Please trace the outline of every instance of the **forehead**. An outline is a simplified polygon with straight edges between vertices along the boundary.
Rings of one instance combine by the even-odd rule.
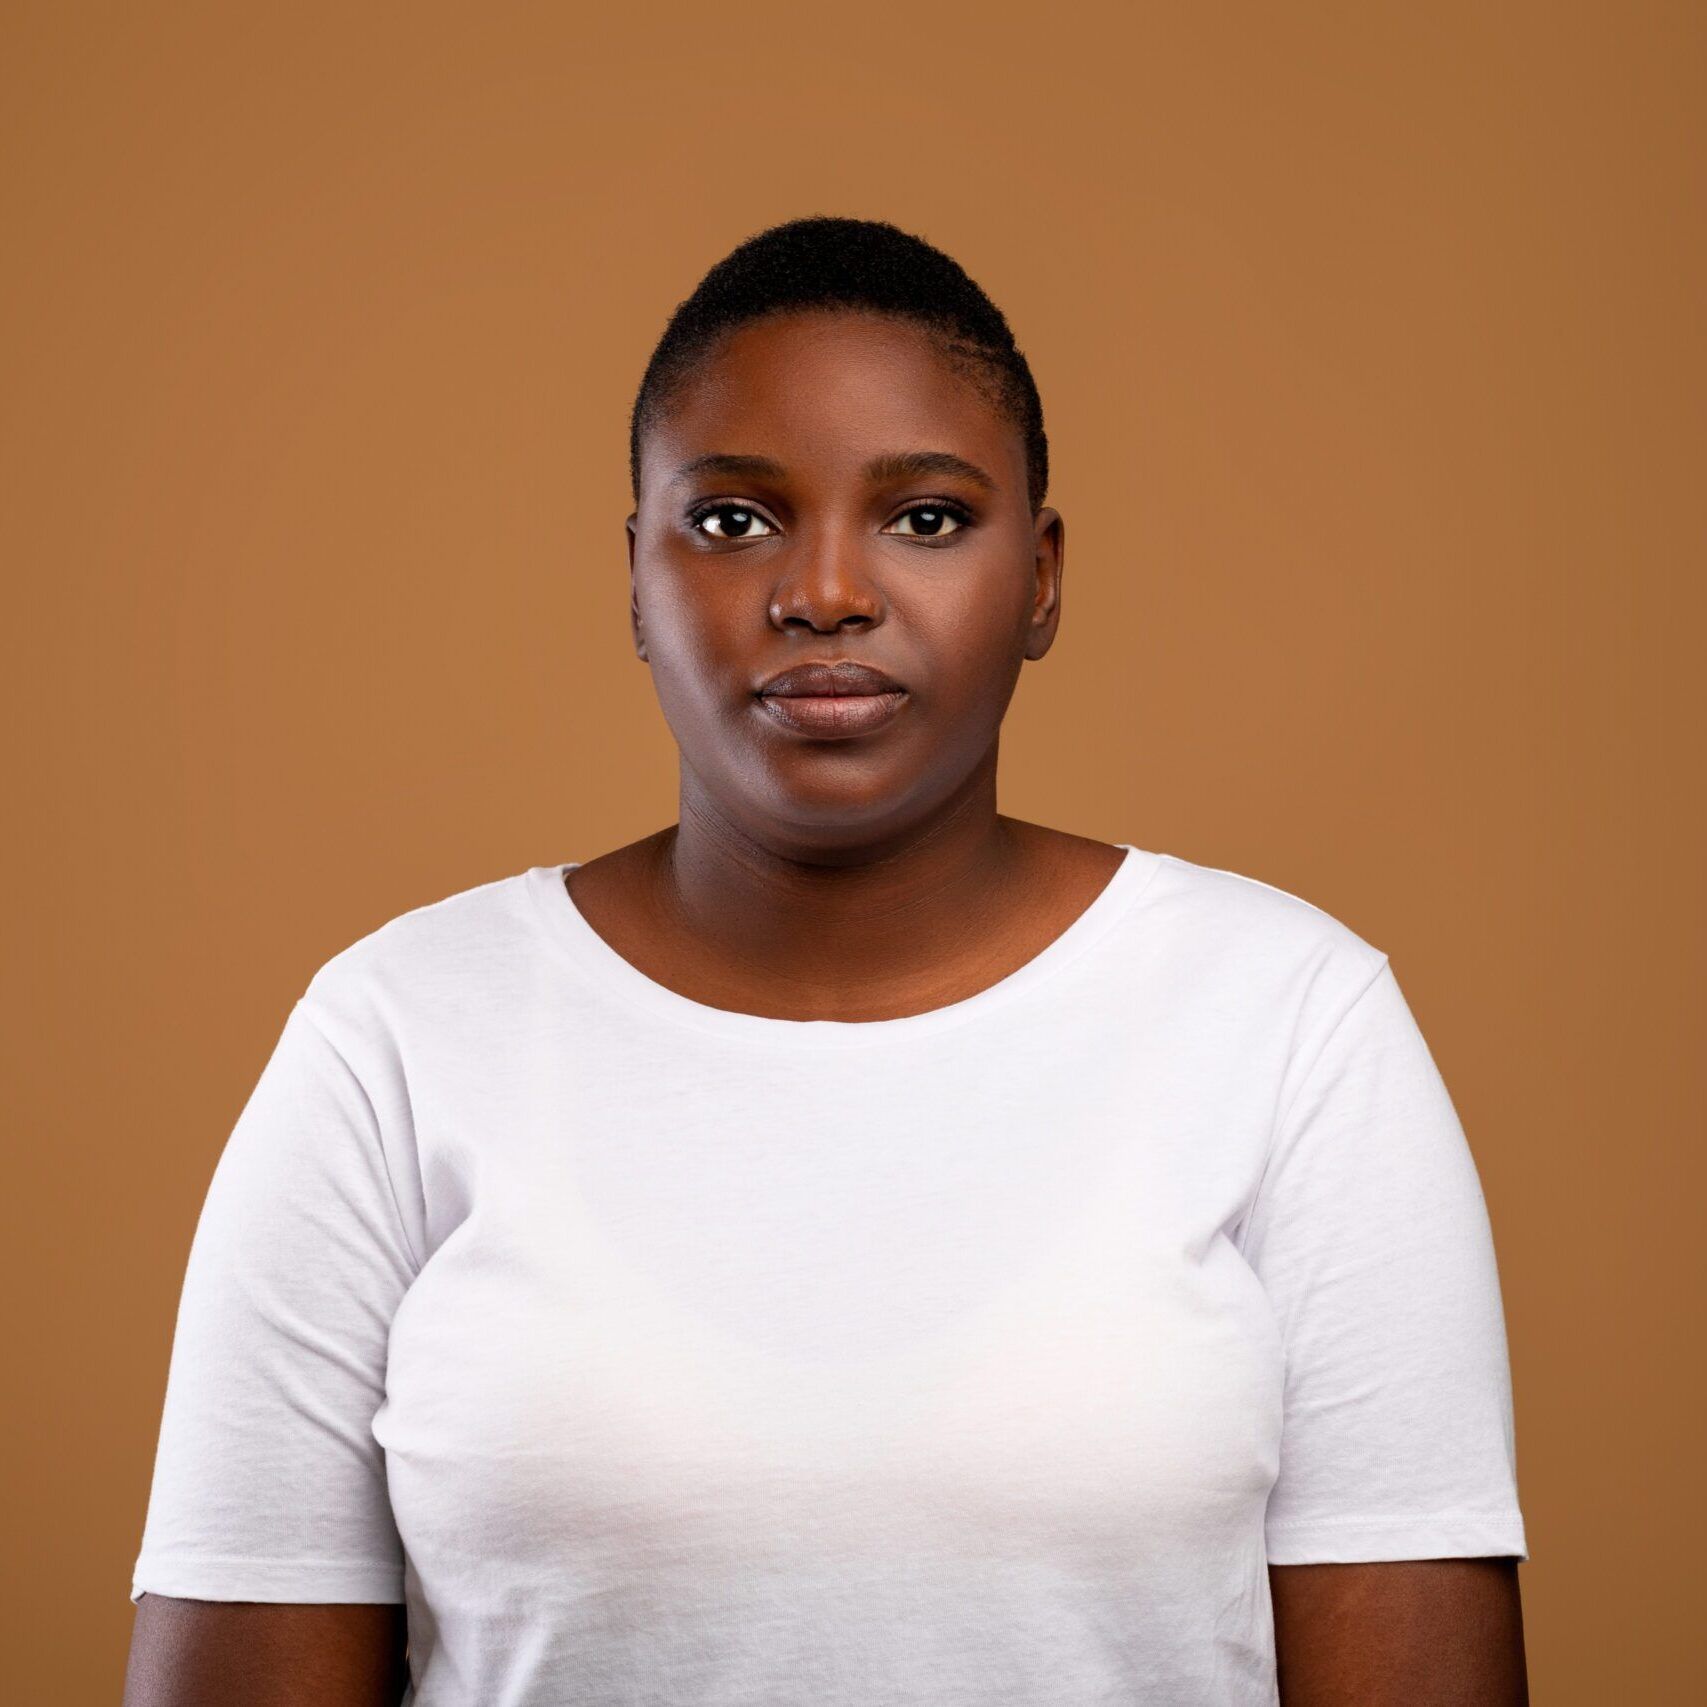
[[[800,476],[848,474],[879,454],[919,450],[950,451],[982,465],[1005,487],[1026,491],[1025,447],[1019,429],[995,400],[985,367],[953,357],[930,330],[909,320],[859,311],[816,311],[771,316],[735,327],[710,347],[665,407],[642,448],[643,479],[651,487],[688,459],[710,453],[767,455]]]

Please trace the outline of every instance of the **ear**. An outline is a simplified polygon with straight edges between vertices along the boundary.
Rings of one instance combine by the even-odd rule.
[[[1064,563],[1064,520],[1054,508],[1040,507],[1034,521],[1034,602],[1027,637],[1025,655],[1029,660],[1044,657],[1052,644],[1059,624],[1061,585]]]
[[[647,659],[634,572],[634,561],[636,537],[637,513],[631,513],[626,520],[626,538],[630,585],[630,607],[631,631],[637,656],[643,660]]]

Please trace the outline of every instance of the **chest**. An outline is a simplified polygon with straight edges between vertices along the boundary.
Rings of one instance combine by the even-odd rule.
[[[700,1570],[753,1549],[821,1546],[826,1525],[847,1546],[895,1547],[909,1533],[960,1537],[967,1549],[1077,1544],[1120,1552],[1162,1534],[1199,1533],[1260,1506],[1277,1468],[1283,1358],[1262,1290],[1227,1236],[1253,1186],[1265,1136],[1261,1085],[1212,1073],[1164,1046],[1110,1048],[1040,1032],[973,1053],[941,1047],[872,1064],[838,1057],[751,1061],[718,1046],[666,1072],[618,1033],[589,1050],[517,1042],[423,1098],[417,1111],[431,1250],[393,1322],[385,1404],[375,1420],[406,1545],[420,1559],[483,1535],[526,1570],[690,1560]]]

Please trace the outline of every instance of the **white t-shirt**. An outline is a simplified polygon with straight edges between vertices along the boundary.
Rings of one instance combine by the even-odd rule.
[[[1384,955],[1322,910],[1260,881],[1123,844],[1124,863],[1066,933],[996,986],[932,1012],[875,1022],[787,1021],[704,1006],[649,979],[598,936],[567,894],[564,864],[537,867],[402,914],[324,963],[295,1004],[215,1167],[186,1265],[149,1506],[131,1592],[227,1601],[407,1603],[415,1707],[802,1707],[1270,1706],[1277,1701],[1268,1565],[1502,1554],[1525,1558],[1503,1314],[1486,1206],[1461,1124]]]

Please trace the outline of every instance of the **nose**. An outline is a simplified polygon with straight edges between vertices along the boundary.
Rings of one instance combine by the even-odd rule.
[[[768,614],[773,625],[783,630],[800,623],[820,632],[833,632],[848,623],[875,624],[882,620],[886,604],[879,584],[862,560],[855,531],[831,525],[798,538],[798,548],[787,555],[772,593]]]

